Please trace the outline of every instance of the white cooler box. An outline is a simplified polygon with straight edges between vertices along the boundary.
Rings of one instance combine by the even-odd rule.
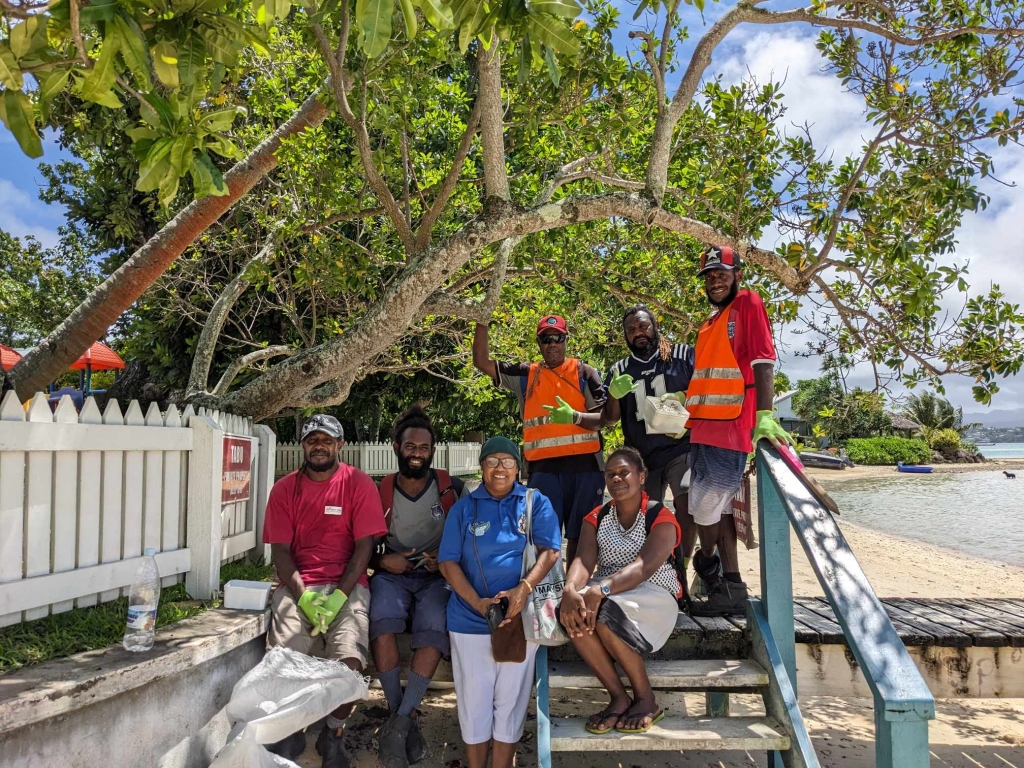
[[[223,607],[228,608],[254,610],[262,610],[266,608],[269,596],[274,584],[270,582],[236,580],[227,581],[224,586],[224,596]]]

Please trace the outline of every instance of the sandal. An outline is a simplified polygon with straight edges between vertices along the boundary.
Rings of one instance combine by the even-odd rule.
[[[634,734],[640,734],[648,732],[651,728],[665,717],[665,710],[661,709],[654,713],[646,713],[641,717],[650,718],[650,722],[646,726],[636,729],[627,729],[621,728],[616,725],[615,730],[621,733]]]
[[[607,709],[599,713],[600,718],[597,722],[598,726],[592,726],[589,721],[585,726],[585,730],[590,733],[596,735],[605,735],[616,729],[618,718],[622,717],[625,712],[612,712]],[[604,729],[597,727],[603,722],[613,717],[616,718],[616,724]]]

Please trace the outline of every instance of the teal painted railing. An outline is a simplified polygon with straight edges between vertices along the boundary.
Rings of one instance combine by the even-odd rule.
[[[928,721],[934,718],[934,700],[830,512],[821,504],[765,440],[757,448],[757,476],[761,579],[761,609],[795,695],[796,691],[796,671],[790,527],[795,531],[875,699],[876,768],[922,768],[929,765]],[[784,763],[780,752],[769,756],[770,768],[780,768]]]

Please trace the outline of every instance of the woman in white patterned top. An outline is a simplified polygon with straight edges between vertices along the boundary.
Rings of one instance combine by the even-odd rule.
[[[596,509],[585,518],[575,559],[571,563],[560,608],[560,619],[580,655],[607,690],[611,701],[605,709],[589,718],[586,729],[599,735],[614,730],[630,733],[646,732],[665,715],[659,708],[645,668],[643,656],[661,648],[671,635],[677,617],[677,599],[683,592],[673,564],[673,552],[680,542],[681,530],[672,512],[643,492],[646,471],[642,458],[633,448],[626,448],[613,452],[606,462],[605,479],[612,501]],[[629,680],[632,699],[622,682],[614,665],[617,661]]]

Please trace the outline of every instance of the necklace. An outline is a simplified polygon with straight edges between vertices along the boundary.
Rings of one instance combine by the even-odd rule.
[[[628,529],[624,527],[619,519],[616,505],[613,505],[612,511],[615,516],[616,523],[618,527],[620,534],[625,537],[628,537],[636,528],[642,517],[641,510],[638,510],[636,517]]]

